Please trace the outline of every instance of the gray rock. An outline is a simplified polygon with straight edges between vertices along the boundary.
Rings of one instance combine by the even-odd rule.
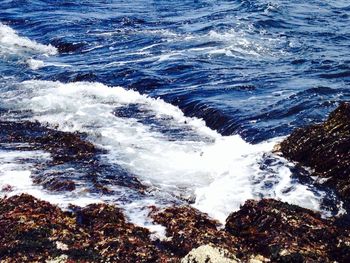
[[[241,262],[235,256],[226,250],[221,248],[216,248],[210,245],[204,245],[190,251],[181,261],[181,263],[236,263]]]

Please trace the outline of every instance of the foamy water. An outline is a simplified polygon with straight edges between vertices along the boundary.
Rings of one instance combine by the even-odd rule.
[[[95,82],[80,82],[68,83],[49,81],[32,80],[20,82],[13,76],[1,76],[4,80],[0,98],[0,108],[11,111],[3,115],[10,119],[38,121],[59,130],[72,132],[77,131],[86,133],[88,141],[107,151],[97,159],[103,164],[120,167],[147,187],[144,195],[136,193],[135,189],[113,185],[107,185],[113,192],[113,196],[89,192],[89,182],[79,181],[75,190],[70,192],[53,193],[33,183],[38,163],[44,164],[50,160],[50,154],[43,151],[22,151],[0,147],[0,186],[1,196],[28,193],[66,208],[69,203],[84,206],[91,203],[102,202],[114,203],[123,208],[129,219],[133,222],[151,229],[159,237],[164,237],[164,228],[153,224],[148,217],[149,206],[163,207],[174,204],[190,204],[224,223],[229,213],[237,210],[247,199],[269,197],[327,213],[321,205],[326,193],[294,179],[291,171],[293,164],[272,153],[272,148],[282,139],[278,137],[254,145],[246,142],[238,135],[223,136],[208,127],[203,119],[186,117],[180,109],[160,99],[156,99],[122,87],[114,87]],[[169,85],[171,89],[190,92],[201,86],[197,80],[208,76],[213,86],[207,89],[230,88],[240,82],[235,73],[244,77],[243,84],[255,73],[240,68],[259,68],[255,63],[252,67],[247,61],[271,62],[288,56],[290,52],[303,46],[298,39],[289,39],[282,34],[278,35],[255,29],[254,25],[237,24],[233,28],[221,27],[202,30],[185,30],[192,26],[184,24],[180,31],[173,29],[146,29],[142,27],[93,30],[83,33],[105,40],[102,44],[98,40],[83,47],[78,61],[73,52],[60,61],[46,60],[50,56],[58,55],[57,49],[50,44],[45,45],[24,36],[6,25],[0,23],[0,59],[29,67],[37,72],[53,65],[59,73],[66,69],[69,74],[92,72],[98,74],[97,70],[118,72],[121,68],[139,66],[151,71],[150,80],[158,76],[167,77],[176,84],[183,74],[186,82],[178,87]],[[267,103],[264,99],[273,101],[293,95],[295,89],[273,90],[264,97],[258,97],[263,91],[249,82],[246,93],[237,92],[247,103],[256,104],[258,115],[262,118],[258,109],[265,109]],[[190,71],[198,70],[192,84],[187,72],[182,70],[181,58],[187,66],[190,61],[206,61],[202,64],[191,64]],[[119,43],[117,38],[122,38],[128,45],[136,40],[141,42],[141,46],[121,49],[125,42]],[[264,12],[274,12],[280,6],[270,5]],[[227,101],[219,101],[223,105],[231,106],[234,100],[230,97]],[[228,63],[233,63],[235,70],[222,67]],[[234,63],[236,59],[246,60],[244,65]],[[270,78],[265,86],[259,81],[259,85],[270,88]],[[48,77],[44,75],[48,79],[60,79],[55,75]],[[250,123],[257,123],[260,118],[256,118]],[[269,74],[263,71],[259,77]],[[152,71],[153,66],[161,71]],[[277,72],[279,79],[282,72]],[[101,60],[100,51],[104,54]],[[217,65],[212,59],[218,60]]]
[[[44,61],[37,59],[32,58],[37,57],[41,58],[46,56],[55,55],[58,53],[56,48],[51,45],[44,45],[30,39],[26,37],[18,35],[18,33],[10,27],[1,23],[0,24],[0,58],[7,60],[18,60],[22,63],[25,64],[34,70],[38,69],[44,66]]]
[[[88,140],[107,151],[101,158],[104,162],[121,166],[147,186],[155,203],[166,204],[166,200],[173,201],[173,198],[194,200],[194,206],[223,222],[229,213],[236,210],[249,198],[273,197],[316,210],[320,210],[320,203],[324,194],[299,183],[291,180],[290,164],[276,161],[266,172],[260,165],[267,155],[271,158],[280,158],[271,154],[272,149],[278,139],[254,145],[247,143],[239,135],[223,136],[208,128],[202,120],[185,117],[179,109],[159,99],[150,98],[137,92],[117,87],[108,87],[99,83],[78,82],[66,84],[58,82],[42,81],[27,81],[14,86],[12,90],[3,95],[3,105],[12,110],[32,111],[32,120],[37,120],[44,124],[48,123],[64,131],[76,131],[88,133]],[[274,182],[268,189],[263,183],[267,173]],[[142,212],[143,200],[134,200]]]

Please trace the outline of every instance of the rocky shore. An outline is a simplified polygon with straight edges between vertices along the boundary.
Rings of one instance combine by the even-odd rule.
[[[180,262],[184,263],[201,262],[350,262],[350,229],[344,218],[336,217],[325,219],[317,212],[272,199],[247,200],[240,210],[229,215],[224,226],[206,214],[188,206],[177,206],[160,209],[156,207],[149,207],[150,212],[149,217],[165,228],[166,238],[158,239],[147,229],[130,223],[119,207],[105,204],[94,204],[84,207],[71,206],[66,212],[56,206],[26,194],[0,198],[0,262]],[[313,168],[311,175],[316,179],[314,183],[334,188],[341,198],[346,201],[350,200],[350,104],[342,103],[329,117],[325,122],[296,130],[278,146],[278,151],[284,156],[298,165]],[[25,142],[43,148],[52,155],[52,165],[73,161],[86,162],[94,158],[97,148],[81,139],[85,135],[64,133],[44,128],[36,123],[25,122],[21,123],[0,122],[0,138],[2,143]],[[74,183],[65,180],[63,185],[49,184],[45,187],[68,191],[74,187]],[[37,132],[26,133],[28,129]]]
[[[166,239],[153,239],[149,230],[129,223],[118,207],[104,204],[95,204],[82,208],[75,207],[69,211],[63,211],[50,203],[39,200],[29,195],[23,195],[0,199],[0,254],[1,262],[253,262],[347,262],[350,258],[350,234],[348,229],[338,225],[334,219],[324,219],[316,212],[271,199],[266,199],[259,201],[248,200],[242,208],[228,217],[224,226],[195,209],[190,207],[171,207],[164,210],[152,211],[150,216],[158,223],[166,227]]]

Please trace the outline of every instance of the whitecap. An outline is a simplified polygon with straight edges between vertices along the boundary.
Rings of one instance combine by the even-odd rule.
[[[34,57],[38,57],[38,56],[43,58],[52,55],[56,55],[58,52],[56,48],[51,45],[47,45],[41,44],[24,36],[20,36],[17,32],[10,27],[1,23],[0,24],[0,58],[1,58],[7,61],[18,61],[23,64],[27,64],[31,69],[35,70],[40,68],[44,66],[44,62]]]

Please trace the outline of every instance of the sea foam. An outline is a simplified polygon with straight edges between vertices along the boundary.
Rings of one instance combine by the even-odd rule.
[[[135,91],[117,87],[109,87],[99,83],[79,82],[66,84],[58,82],[31,80],[21,83],[3,95],[3,105],[9,109],[29,111],[33,113],[31,119],[54,126],[63,131],[77,131],[86,133],[90,141],[96,145],[107,150],[107,154],[101,156],[101,160],[111,165],[117,165],[134,175],[148,188],[148,193],[163,204],[172,203],[175,199],[193,201],[195,207],[223,221],[230,212],[237,210],[247,199],[267,197],[276,198],[316,210],[320,210],[320,202],[325,194],[291,179],[290,163],[272,154],[272,150],[278,139],[254,145],[245,142],[239,135],[223,136],[207,127],[202,119],[185,117],[180,109],[160,99],[151,98]],[[267,158],[274,160],[267,169],[262,165]],[[140,200],[134,200],[142,207]]]
[[[10,27],[1,23],[0,24],[0,58],[7,60],[12,60],[19,61],[24,64],[27,64],[31,69],[35,70],[45,66],[43,61],[33,57],[41,56],[43,57],[52,55],[56,55],[58,52],[56,48],[51,45],[44,45],[23,36],[21,36],[14,30]]]

